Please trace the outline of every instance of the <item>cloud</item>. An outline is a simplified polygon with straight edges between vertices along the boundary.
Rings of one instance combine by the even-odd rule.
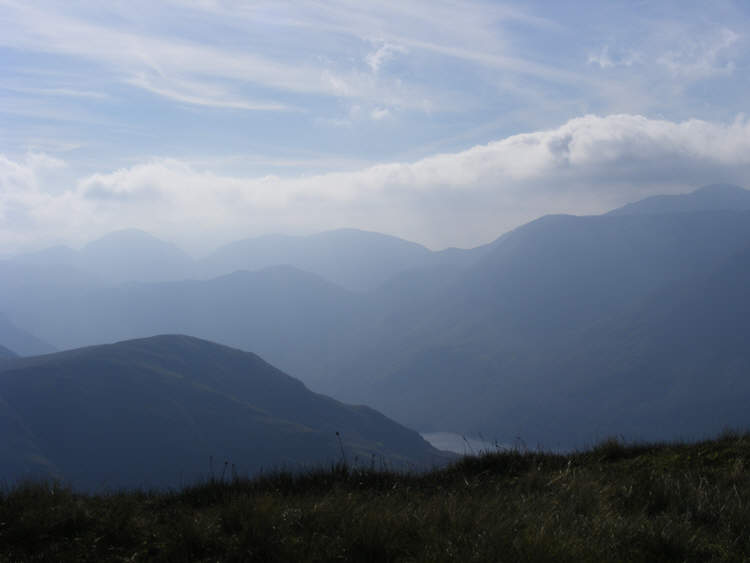
[[[391,59],[398,53],[406,53],[407,51],[404,47],[385,42],[373,52],[366,56],[365,61],[374,73],[377,73],[384,64]]]
[[[386,108],[374,108],[370,114],[372,119],[378,121],[386,118],[390,116],[390,111]]]
[[[674,75],[694,79],[706,78],[717,75],[728,75],[733,73],[735,68],[734,61],[727,59],[729,49],[740,40],[740,35],[728,28],[721,28],[715,32],[699,38],[692,37],[681,45],[666,52],[657,59],[657,63],[665,67]]]
[[[588,55],[588,63],[597,65],[603,69],[607,69],[617,67],[629,67],[641,61],[641,55],[634,51],[630,50],[611,52],[608,45],[605,45],[597,52]]]
[[[741,116],[731,123],[714,123],[695,119],[679,122],[649,119],[639,115],[586,116],[571,120],[554,129],[515,135],[459,152],[433,155],[413,162],[390,162],[350,171],[292,177],[264,176],[255,178],[226,176],[174,159],[156,159],[119,170],[88,175],[67,190],[54,192],[41,183],[39,171],[62,166],[60,161],[39,154],[17,162],[0,156],[0,211],[4,217],[0,234],[6,241],[71,233],[92,236],[117,228],[137,227],[186,243],[227,240],[267,232],[310,232],[349,226],[389,232],[436,247],[478,244],[492,239],[508,229],[546,213],[597,213],[650,194],[682,192],[712,181],[747,183],[750,173],[750,121]],[[24,221],[12,221],[14,213]]]
[[[156,76],[145,73],[139,73],[125,80],[128,84],[137,86],[160,96],[184,103],[193,105],[254,111],[292,111],[296,109],[284,104],[266,101],[256,101],[230,95],[218,87],[212,87],[205,83],[190,82],[185,80],[166,80],[161,76]]]
[[[280,97],[285,93],[326,96],[383,102],[393,106],[420,110],[424,99],[430,97],[427,90],[416,84],[408,84],[362,72],[353,66],[311,55],[316,51],[293,42],[286,44],[282,42],[268,53],[245,38],[255,35],[252,22],[244,21],[243,32],[230,48],[190,28],[187,37],[161,32],[147,33],[122,23],[105,25],[99,22],[89,12],[76,18],[74,10],[64,13],[51,6],[44,9],[12,0],[0,0],[5,12],[4,32],[0,37],[0,45],[21,50],[63,55],[98,64],[100,72],[114,76],[117,80],[179,102],[196,105],[257,111],[286,111],[290,105],[275,100],[257,100],[242,94],[243,90],[258,88],[272,90],[271,96]],[[383,52],[374,54],[373,64],[380,66],[393,53],[403,48],[388,43]],[[150,5],[141,6],[145,19],[159,17],[159,9]],[[242,20],[230,11],[218,22],[225,27]],[[191,7],[219,11],[213,3],[199,4]],[[182,6],[173,17],[186,16],[186,6]],[[280,30],[280,39],[286,35],[285,30]],[[287,27],[293,26],[293,22],[284,22]]]

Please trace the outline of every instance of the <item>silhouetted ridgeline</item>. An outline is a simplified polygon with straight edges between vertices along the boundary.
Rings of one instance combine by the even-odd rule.
[[[302,383],[271,366],[255,355],[186,336],[161,336],[0,363],[0,480],[9,484],[21,478],[58,478],[81,489],[116,489],[122,487],[175,487],[211,475],[249,475],[264,468],[296,470],[339,462],[405,468],[429,468],[451,457],[434,449],[417,434],[367,407],[346,405],[308,390]]]
[[[579,446],[614,433],[634,439],[696,438],[713,434],[725,426],[748,427],[750,348],[744,342],[750,316],[750,193],[736,186],[714,185],[683,195],[648,198],[601,216],[545,216],[476,249],[434,252],[392,237],[347,230],[306,237],[263,237],[229,245],[201,263],[216,268],[269,268],[232,272],[213,279],[117,284],[83,273],[62,256],[56,263],[19,258],[0,264],[0,305],[21,328],[61,349],[165,333],[184,333],[255,352],[316,390],[349,402],[366,403],[414,429],[482,434],[489,440],[510,443],[519,435],[528,443],[557,448]],[[171,247],[156,243],[152,255]],[[1,339],[2,344],[19,353],[24,353]]]

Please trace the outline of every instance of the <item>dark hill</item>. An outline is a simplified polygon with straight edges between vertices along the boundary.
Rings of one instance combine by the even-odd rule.
[[[346,405],[309,391],[301,382],[284,374],[255,355],[186,336],[161,336],[12,361],[0,368],[0,418],[4,432],[14,436],[16,448],[0,447],[2,479],[11,480],[25,475],[53,474],[84,488],[132,486],[175,486],[209,475],[211,458],[214,472],[223,473],[225,459],[242,474],[278,467],[297,468],[307,465],[341,461],[342,454],[336,433],[340,431],[347,461],[375,459],[400,466],[425,466],[439,461],[441,456],[416,433],[391,421],[369,408]]]
[[[303,373],[309,381],[323,378],[331,371],[333,359],[350,354],[359,338],[363,309],[358,296],[315,275],[286,266],[271,268],[255,272],[241,271],[207,281],[192,280],[147,284],[133,284],[120,287],[94,290],[59,301],[29,320],[28,324],[64,349],[166,333],[186,334],[247,350],[252,350],[295,377]]]

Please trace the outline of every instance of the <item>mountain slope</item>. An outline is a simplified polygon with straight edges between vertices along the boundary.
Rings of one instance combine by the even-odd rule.
[[[544,427],[560,439],[579,444],[579,439],[595,439],[599,421],[593,413],[608,414],[588,405],[585,393],[575,391],[578,372],[590,374],[594,381],[605,381],[613,366],[561,368],[574,349],[585,357],[607,323],[618,323],[659,291],[667,291],[675,284],[693,285],[750,243],[750,212],[707,212],[676,214],[581,217],[550,216],[531,223],[505,237],[477,265],[464,273],[456,282],[414,309],[405,307],[384,322],[371,348],[337,377],[340,388],[326,387],[322,390],[355,401],[367,399],[386,414],[422,430],[455,429],[511,441],[522,429],[539,440],[541,426],[517,422],[546,417],[543,396],[571,397],[570,408],[592,414],[574,430],[565,416]],[[643,397],[625,383],[620,390],[630,389],[623,409],[641,406],[651,413],[653,423],[658,426],[660,401],[647,406],[650,389],[646,385]],[[642,351],[620,352],[634,365],[643,363]],[[706,291],[694,293],[683,307],[701,304]],[[707,349],[717,351],[718,340],[707,341]],[[622,342],[610,337],[612,353]],[[725,336],[726,326],[717,333]]]
[[[400,272],[430,263],[434,254],[421,245],[383,234],[352,229],[341,229],[304,237],[273,235],[237,241],[220,248],[202,261],[201,267],[205,275],[211,277],[228,273],[237,270],[258,270],[269,266],[288,265],[316,274],[328,280],[351,290],[360,291],[374,288]]]
[[[746,405],[750,397],[750,351],[746,338],[750,331],[750,243],[745,248],[701,276],[679,281],[655,293],[627,313],[603,322],[582,334],[577,346],[554,367],[555,372],[568,378],[566,398],[574,404],[584,400],[591,406],[583,421],[571,413],[570,407],[560,403],[558,393],[550,390],[544,410],[549,425],[542,432],[548,433],[563,418],[570,425],[580,425],[596,421],[602,433],[625,432],[634,437],[704,436],[727,427],[746,427],[750,422]],[[547,367],[548,377],[553,368]]]
[[[368,408],[346,405],[309,391],[305,386],[252,354],[193,338],[181,336],[161,336],[12,361],[0,369],[0,416],[26,432],[17,452],[9,461],[7,448],[1,448],[3,479],[13,479],[26,473],[37,474],[44,464],[77,486],[87,488],[150,485],[177,485],[209,474],[211,458],[217,471],[225,472],[224,459],[243,474],[266,468],[336,462],[342,455],[336,432],[342,436],[344,452],[351,462],[355,456],[368,462],[373,455],[390,463],[425,465],[439,461],[442,455],[416,434]]]
[[[188,278],[193,274],[193,259],[173,244],[165,242],[145,232],[133,228],[110,233],[86,245],[80,252],[76,262],[85,270],[96,274],[110,283],[162,281]]]
[[[714,184],[705,186],[686,194],[652,196],[611,211],[607,215],[657,214],[694,212],[701,211],[729,211],[750,210],[750,192],[738,186],[729,184]]]
[[[182,333],[257,352],[282,369],[309,382],[326,378],[334,361],[353,352],[361,331],[359,327],[364,311],[358,296],[314,275],[289,267],[277,267],[255,272],[242,271],[208,281],[186,281],[132,285],[93,291],[58,302],[24,319],[25,323],[62,348],[70,348],[166,333]]]
[[[29,333],[21,329],[14,324],[4,315],[0,312],[0,342],[15,354],[26,356],[50,353],[56,350],[54,347]],[[0,357],[4,356],[0,351]]]

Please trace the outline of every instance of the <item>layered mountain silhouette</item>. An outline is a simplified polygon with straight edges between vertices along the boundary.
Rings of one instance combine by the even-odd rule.
[[[65,246],[56,246],[39,251],[18,256],[6,261],[5,268],[38,266],[54,267],[62,271],[69,270],[69,275],[76,275],[81,278],[91,278],[89,283],[110,284],[119,284],[131,282],[154,282],[190,278],[194,276],[195,270],[193,259],[173,244],[165,242],[145,232],[135,229],[128,229],[113,232],[89,243],[77,251]]]
[[[4,315],[0,312],[0,343],[5,346],[6,354],[12,350],[12,355],[16,355],[29,356],[49,353],[55,351],[54,347],[15,325]],[[3,355],[1,350],[0,355]]]
[[[383,234],[352,229],[342,229],[304,237],[298,236],[272,235],[242,240],[223,246],[202,261],[201,266],[203,274],[212,277],[237,270],[258,270],[273,266],[287,265],[316,274],[345,288],[357,291],[372,289],[399,273],[438,260],[437,255],[421,245]]]
[[[62,348],[170,332],[186,333],[256,352],[317,390],[344,400],[370,404],[399,421],[419,430],[477,432],[506,443],[515,437],[556,447],[583,445],[607,435],[621,433],[633,438],[687,437],[749,422],[740,408],[720,408],[748,398],[739,376],[750,355],[742,345],[744,304],[749,302],[744,278],[750,240],[749,192],[735,186],[713,185],[684,195],[648,198],[601,216],[545,216],[476,249],[433,252],[403,241],[369,233],[340,231],[316,237],[254,239],[217,253],[231,267],[253,268],[286,260],[297,264],[229,274],[211,279],[111,286],[91,285],[52,300],[37,298],[27,306],[2,303],[26,329]],[[323,249],[305,265],[303,249]],[[274,239],[279,241],[279,255],[271,257]],[[368,262],[367,248],[380,248]]]
[[[413,432],[367,407],[346,405],[308,390],[303,384],[250,353],[185,336],[160,336],[30,358],[18,359],[0,364],[0,448],[0,478],[7,481],[30,476],[53,476],[85,489],[162,486],[176,486],[211,476],[229,478],[231,469],[243,475],[274,468],[294,469],[338,462],[378,464],[401,468],[427,467],[447,458]]]
[[[738,186],[729,184],[713,184],[699,189],[687,194],[667,195],[652,196],[611,211],[609,215],[644,214],[654,214],[705,211],[727,211],[750,210],[750,192]]]

